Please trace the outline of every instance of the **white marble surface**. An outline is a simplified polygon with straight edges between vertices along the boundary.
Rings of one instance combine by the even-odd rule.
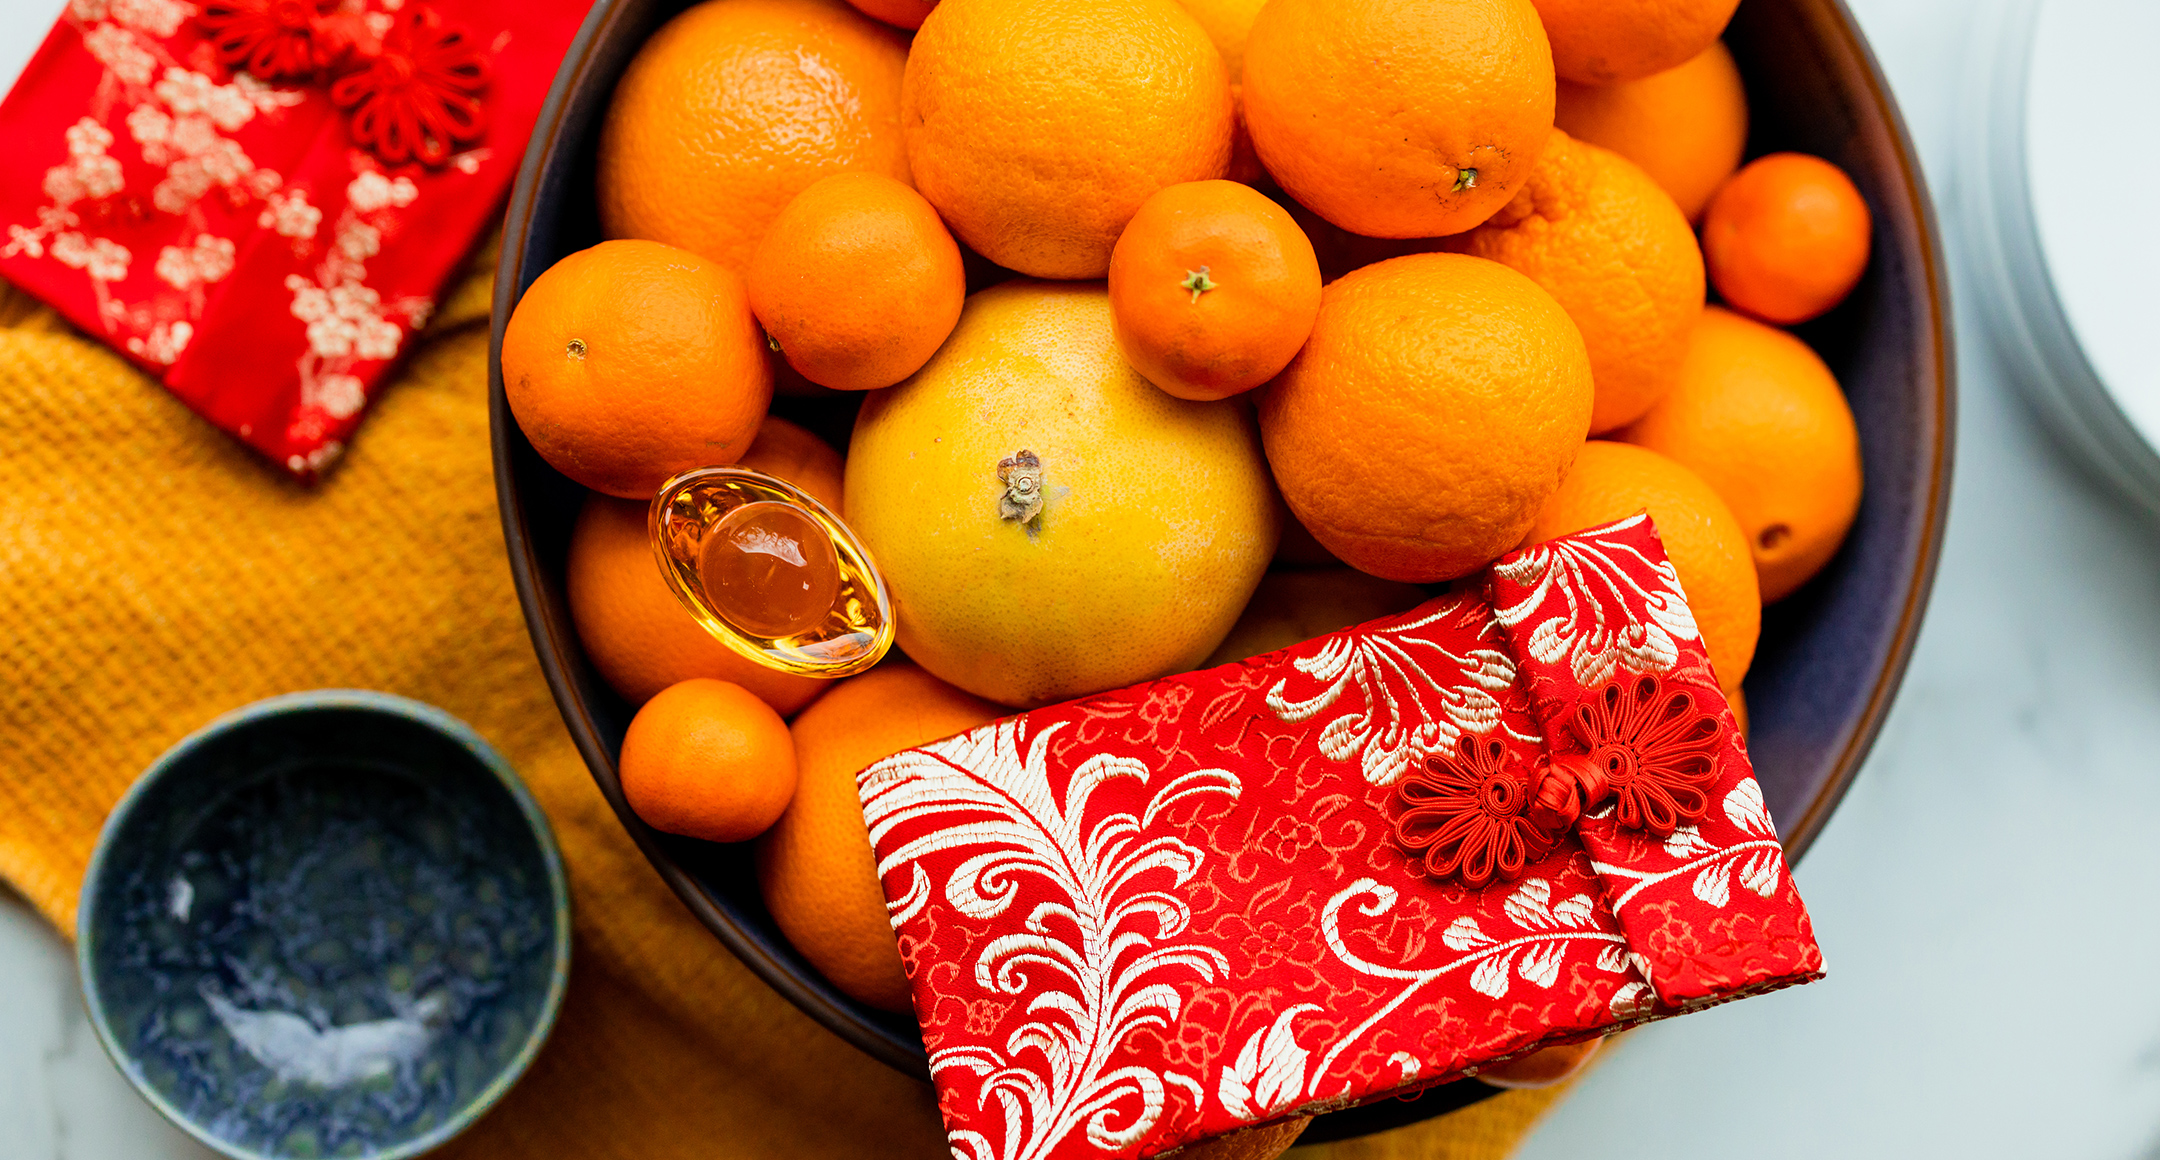
[[[2160,533],[2096,489],[2037,433],[1961,305],[1959,450],[1952,520],[1932,608],[1902,694],[1867,767],[1797,874],[1829,960],[1827,981],[1646,1029],[1628,1040],[1528,1141],[1521,1158],[1935,1157],[2160,1160],[2160,990],[2150,983],[2160,957],[2160,866],[2149,835],[2160,814],[2160,751],[2148,739],[2160,716]],[[196,1160],[209,1155],[136,1100],[86,1027],[67,946],[13,897],[0,894],[0,1160]],[[1922,149],[1955,264],[1956,214],[1950,148],[1966,0],[1853,0]],[[60,0],[0,0],[0,79],[27,59]],[[2095,210],[2128,213],[2132,193],[2099,191]],[[2124,125],[2126,147],[2152,132],[2150,125]]]

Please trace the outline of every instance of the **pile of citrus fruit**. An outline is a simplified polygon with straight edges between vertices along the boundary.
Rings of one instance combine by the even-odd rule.
[[[1749,121],[1740,75],[1720,36],[1738,0],[844,0],[704,0],[658,30],[620,79],[599,145],[596,180],[603,241],[542,273],[508,320],[501,360],[510,407],[542,456],[593,492],[575,528],[566,577],[571,611],[594,668],[639,710],[620,755],[626,797],[656,827],[723,842],[757,838],[760,884],[781,928],[838,987],[870,1004],[904,1010],[908,996],[872,867],[852,775],[874,760],[1009,712],[1251,655],[1399,609],[1523,544],[1648,510],[1662,533],[1722,681],[1737,699],[1767,603],[1794,593],[1836,553],[1861,500],[1858,435],[1838,382],[1806,344],[1779,328],[1832,310],[1868,265],[1870,214],[1850,179],[1824,160],[1778,153],[1741,166]],[[845,518],[881,566],[905,656],[835,685],[761,668],[711,638],[673,598],[645,537],[645,504],[673,473],[736,461],[793,482]],[[843,450],[770,412],[776,391],[796,418],[854,420]]]

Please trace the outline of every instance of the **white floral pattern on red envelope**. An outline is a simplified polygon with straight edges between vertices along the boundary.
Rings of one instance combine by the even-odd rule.
[[[1539,709],[1562,710],[1559,681],[1573,682],[1575,650],[1527,662],[1513,644],[1556,614],[1620,629],[1608,640],[1649,641],[1625,626],[1650,617],[1675,644],[1665,670],[1643,674],[1620,660],[1593,671],[1661,680],[1707,666],[1670,605],[1652,619],[1643,602],[1666,596],[1664,556],[1646,522],[1612,533],[1629,554],[1617,583],[1500,592],[1522,614],[1511,629],[1473,592],[1260,658],[1028,713],[880,761],[858,776],[867,818],[955,1153],[967,1160],[1150,1155],[1250,1124],[1406,1092],[1545,1045],[1816,976],[1821,962],[1728,717],[1719,717],[1708,813],[1657,838],[1622,830],[1608,800],[1504,879],[1478,889],[1433,874],[1392,835],[1402,771],[1477,746],[1528,786],[1549,757]]]

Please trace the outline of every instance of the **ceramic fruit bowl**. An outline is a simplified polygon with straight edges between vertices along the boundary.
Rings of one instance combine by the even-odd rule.
[[[1793,149],[1825,157],[1852,175],[1874,212],[1873,260],[1863,283],[1842,306],[1798,331],[1827,361],[1850,396],[1867,471],[1864,505],[1840,554],[1807,588],[1767,610],[1762,641],[1746,684],[1757,773],[1790,852],[1797,857],[1820,831],[1874,740],[1903,674],[1933,577],[1949,491],[1954,406],[1948,309],[1940,246],[1920,167],[1883,77],[1845,6],[1835,0],[1744,0],[1726,36],[1744,75],[1753,116],[1749,154]],[[547,466],[521,434],[505,405],[498,357],[491,360],[495,473],[510,559],[533,639],[567,724],[620,820],[671,886],[726,947],[815,1020],[890,1066],[928,1079],[923,1049],[913,1019],[870,1009],[829,986],[788,944],[760,901],[748,847],[701,843],[655,832],[630,813],[618,785],[615,758],[633,710],[598,677],[579,647],[564,598],[564,561],[583,490]],[[537,127],[510,205],[494,311],[496,354],[509,313],[532,280],[560,258],[601,240],[592,190],[597,138],[613,85],[647,35],[687,4],[679,0],[599,0],[568,55]],[[1493,1092],[1486,1084],[1459,1081],[1419,1096],[1323,1115],[1308,1129],[1308,1141],[1357,1135],[1436,1115]],[[781,398],[774,410],[845,446],[854,396],[842,400]]]

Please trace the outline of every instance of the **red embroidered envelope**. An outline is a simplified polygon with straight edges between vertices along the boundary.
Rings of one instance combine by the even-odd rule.
[[[583,1],[538,4],[472,0],[73,0],[0,108],[0,135],[11,155],[0,171],[0,276],[40,297],[153,375],[194,409],[299,475],[313,475],[337,457],[372,395],[500,205],[559,61],[585,14]]]
[[[1674,575],[1645,516],[1520,552],[1490,570],[1490,595],[1468,592],[1263,657],[1031,712],[883,760],[858,779],[953,1149],[964,1158],[1147,1156],[1258,1122],[1408,1092],[1519,1053],[1819,976],[1821,956]]]

